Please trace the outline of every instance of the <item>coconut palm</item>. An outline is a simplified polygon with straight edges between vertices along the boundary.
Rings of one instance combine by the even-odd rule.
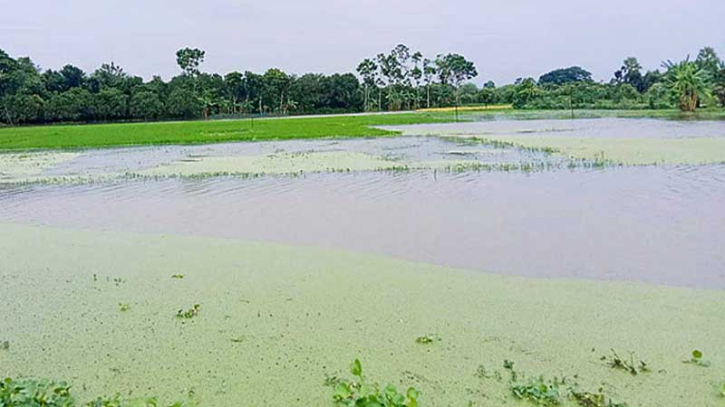
[[[689,61],[689,57],[683,61],[676,63],[668,61],[662,65],[667,69],[666,80],[667,85],[674,98],[678,100],[679,108],[684,111],[694,111],[697,106],[698,98],[706,94],[708,90],[708,83],[709,79],[707,71],[698,67],[696,63]]]

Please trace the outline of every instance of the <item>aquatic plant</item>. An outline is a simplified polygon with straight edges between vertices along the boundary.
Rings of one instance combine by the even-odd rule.
[[[643,360],[639,360],[639,362],[635,363],[634,353],[630,352],[630,358],[631,359],[627,360],[619,356],[616,351],[612,348],[612,356],[608,358],[604,355],[600,360],[609,360],[609,363],[612,368],[626,371],[634,376],[640,373],[650,372],[650,369],[647,363]]]
[[[710,365],[710,361],[708,360],[703,359],[703,354],[700,350],[694,349],[691,354],[691,358],[687,360],[684,360],[683,363],[690,364],[692,364],[703,367],[709,367]]]
[[[385,388],[381,389],[378,383],[368,381],[363,375],[362,365],[358,358],[354,360],[350,367],[350,372],[353,376],[352,380],[341,379],[334,377],[326,379],[326,385],[334,387],[333,400],[336,406],[353,407],[417,407],[418,403],[419,391],[412,386],[404,393],[399,392],[395,386],[389,384]]]
[[[62,381],[38,380],[27,379],[14,381],[11,377],[0,381],[0,406],[5,407],[73,407],[74,401],[70,394],[70,390],[71,386],[67,383]]]
[[[185,276],[182,274],[175,274],[171,276],[171,278],[176,279],[183,279]]]
[[[128,303],[119,303],[119,308],[121,312],[125,312],[125,311],[129,310],[130,306]]]
[[[441,340],[439,336],[435,334],[428,334],[416,338],[415,342],[419,344],[430,344]]]
[[[529,401],[538,406],[555,406],[561,404],[562,398],[559,388],[560,382],[556,380],[546,380],[541,376],[524,383],[520,383],[513,381],[511,385],[511,392],[517,399]],[[565,381],[562,379],[561,384]]]
[[[194,317],[199,316],[198,315],[200,311],[200,304],[193,304],[195,305],[191,308],[185,311],[182,309],[178,310],[177,314],[176,315],[177,318],[190,319]]]

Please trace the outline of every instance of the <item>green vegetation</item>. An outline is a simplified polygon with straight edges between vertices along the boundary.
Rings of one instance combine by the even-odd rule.
[[[434,334],[428,334],[416,338],[415,342],[419,344],[429,344],[440,341],[441,340],[439,336]]]
[[[176,119],[230,118],[248,115],[269,115],[347,113],[370,111],[393,111],[474,104],[489,105],[511,104],[518,108],[540,109],[625,108],[651,109],[676,108],[691,111],[698,107],[725,106],[725,65],[712,48],[703,48],[695,60],[664,64],[665,72],[653,70],[642,73],[642,67],[635,57],[626,58],[609,83],[595,82],[588,71],[578,66],[557,69],[535,78],[520,78],[514,83],[498,87],[490,80],[481,87],[467,81],[479,75],[475,64],[459,54],[440,54],[433,58],[427,58],[403,44],[399,44],[391,50],[363,60],[357,67],[356,72],[328,75],[308,73],[297,76],[275,68],[269,69],[262,74],[234,71],[224,75],[202,71],[205,54],[204,50],[185,48],[176,53],[177,64],[183,73],[166,82],[156,75],[150,82],[129,74],[113,62],[105,64],[90,74],[70,64],[58,70],[49,69],[42,71],[27,57],[14,58],[0,49],[0,125],[34,124],[64,122],[148,121]]]
[[[122,312],[128,311],[130,309],[130,305],[127,303],[119,303],[119,310]]]
[[[341,379],[334,377],[328,378],[325,383],[329,386],[334,387],[333,401],[336,406],[347,407],[417,407],[418,403],[419,391],[413,387],[409,387],[405,393],[400,393],[396,387],[389,384],[385,388],[381,389],[378,383],[372,382],[366,379],[363,375],[362,366],[358,358],[350,365],[350,371],[353,376],[353,380]]]
[[[630,353],[630,358],[628,360],[619,356],[615,350],[611,349],[612,355],[608,359],[605,355],[600,360],[608,360],[609,364],[612,368],[617,369],[623,370],[633,375],[636,375],[640,373],[644,373],[650,371],[648,364],[644,360],[640,360],[636,363],[634,353]]]
[[[193,304],[195,305],[191,308],[185,311],[182,309],[178,310],[176,316],[177,318],[190,319],[195,317],[199,315],[200,309],[200,304]]]
[[[564,384],[564,381],[553,380],[546,380],[541,376],[525,383],[521,383],[514,381],[511,385],[512,394],[518,399],[528,401],[538,406],[555,406],[561,404],[562,399],[559,387],[560,384]]]
[[[0,150],[56,148],[78,148],[132,145],[209,143],[231,141],[256,141],[280,139],[299,139],[333,137],[387,136],[397,133],[370,127],[377,125],[393,125],[442,122],[451,121],[452,117],[450,113],[405,113],[401,114],[358,116],[343,116],[256,120],[204,121],[86,125],[65,125],[26,127],[11,127],[0,129]]]
[[[696,349],[692,351],[690,359],[683,361],[683,363],[697,365],[695,366],[705,367],[709,367],[711,363],[707,360],[703,359],[703,353],[699,350]]]
[[[0,407],[74,407],[79,406],[71,394],[71,385],[63,381],[53,381],[45,379],[40,380],[30,379],[14,380],[9,378],[0,381]],[[98,397],[91,401],[81,405],[85,407],[160,407],[156,398],[122,399],[119,394],[109,397]],[[191,407],[196,405],[195,403],[183,402],[175,402],[167,407]]]

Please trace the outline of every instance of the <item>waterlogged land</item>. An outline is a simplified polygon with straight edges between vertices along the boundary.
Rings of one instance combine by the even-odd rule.
[[[68,379],[79,402],[119,392],[126,398],[157,396],[162,404],[189,398],[204,406],[333,405],[331,382],[349,375],[348,363],[359,357],[370,380],[419,389],[419,406],[546,405],[556,392],[563,406],[650,406],[718,406],[725,381],[723,239],[725,192],[725,128],[717,121],[680,122],[648,119],[534,120],[537,112],[518,112],[529,117],[468,110],[465,123],[387,127],[401,122],[421,123],[415,114],[380,116],[256,120],[265,136],[252,143],[182,144],[245,139],[239,121],[89,126],[59,126],[0,130],[30,132],[5,144],[5,149],[98,146],[155,142],[175,145],[60,151],[13,151],[0,154],[0,339],[0,373],[17,378]],[[68,129],[56,139],[33,134],[34,129]],[[386,137],[292,140],[298,137],[375,135]],[[93,132],[105,126],[119,132],[119,138]],[[601,404],[585,404],[596,394],[604,394]],[[431,122],[451,112],[431,112]]]
[[[157,395],[165,402],[184,398],[191,389],[204,406],[237,406],[241,400],[250,405],[330,405],[332,390],[322,385],[328,376],[345,376],[350,359],[363,359],[367,372],[374,380],[419,388],[423,405],[517,405],[509,388],[509,371],[502,366],[508,359],[522,378],[562,377],[593,393],[602,386],[608,396],[632,406],[710,406],[720,402],[713,386],[725,376],[723,349],[725,298],[722,292],[567,280],[544,280],[497,276],[346,252],[202,238],[64,230],[3,224],[0,251],[3,261],[0,291],[6,307],[0,318],[9,348],[0,352],[3,373],[13,376],[46,376],[71,380],[80,399],[120,391],[133,397]],[[612,349],[628,360],[645,361],[649,371],[634,374],[611,366]],[[695,348],[701,350],[710,367],[682,363]],[[195,303],[200,307],[187,318],[177,318],[177,311],[192,309]],[[418,343],[417,337],[433,337],[432,343]]]

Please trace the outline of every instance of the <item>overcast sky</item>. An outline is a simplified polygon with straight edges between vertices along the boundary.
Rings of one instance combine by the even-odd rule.
[[[69,62],[91,72],[103,62],[114,61],[130,73],[149,78],[156,73],[167,79],[178,73],[174,52],[183,46],[198,47],[207,51],[203,71],[226,73],[233,70],[263,71],[272,66],[293,73],[318,72],[328,73],[353,71],[361,59],[390,49],[401,42],[429,57],[445,52],[461,53],[475,62],[479,71],[478,84],[490,79],[500,84],[522,77],[539,75],[555,68],[579,65],[592,72],[596,80],[608,80],[626,56],[636,56],[647,70],[657,68],[665,59],[680,59],[704,46],[713,46],[722,57],[725,53],[725,0],[494,0],[169,0],[0,0],[0,47],[14,57],[29,56],[44,69],[60,67]]]

